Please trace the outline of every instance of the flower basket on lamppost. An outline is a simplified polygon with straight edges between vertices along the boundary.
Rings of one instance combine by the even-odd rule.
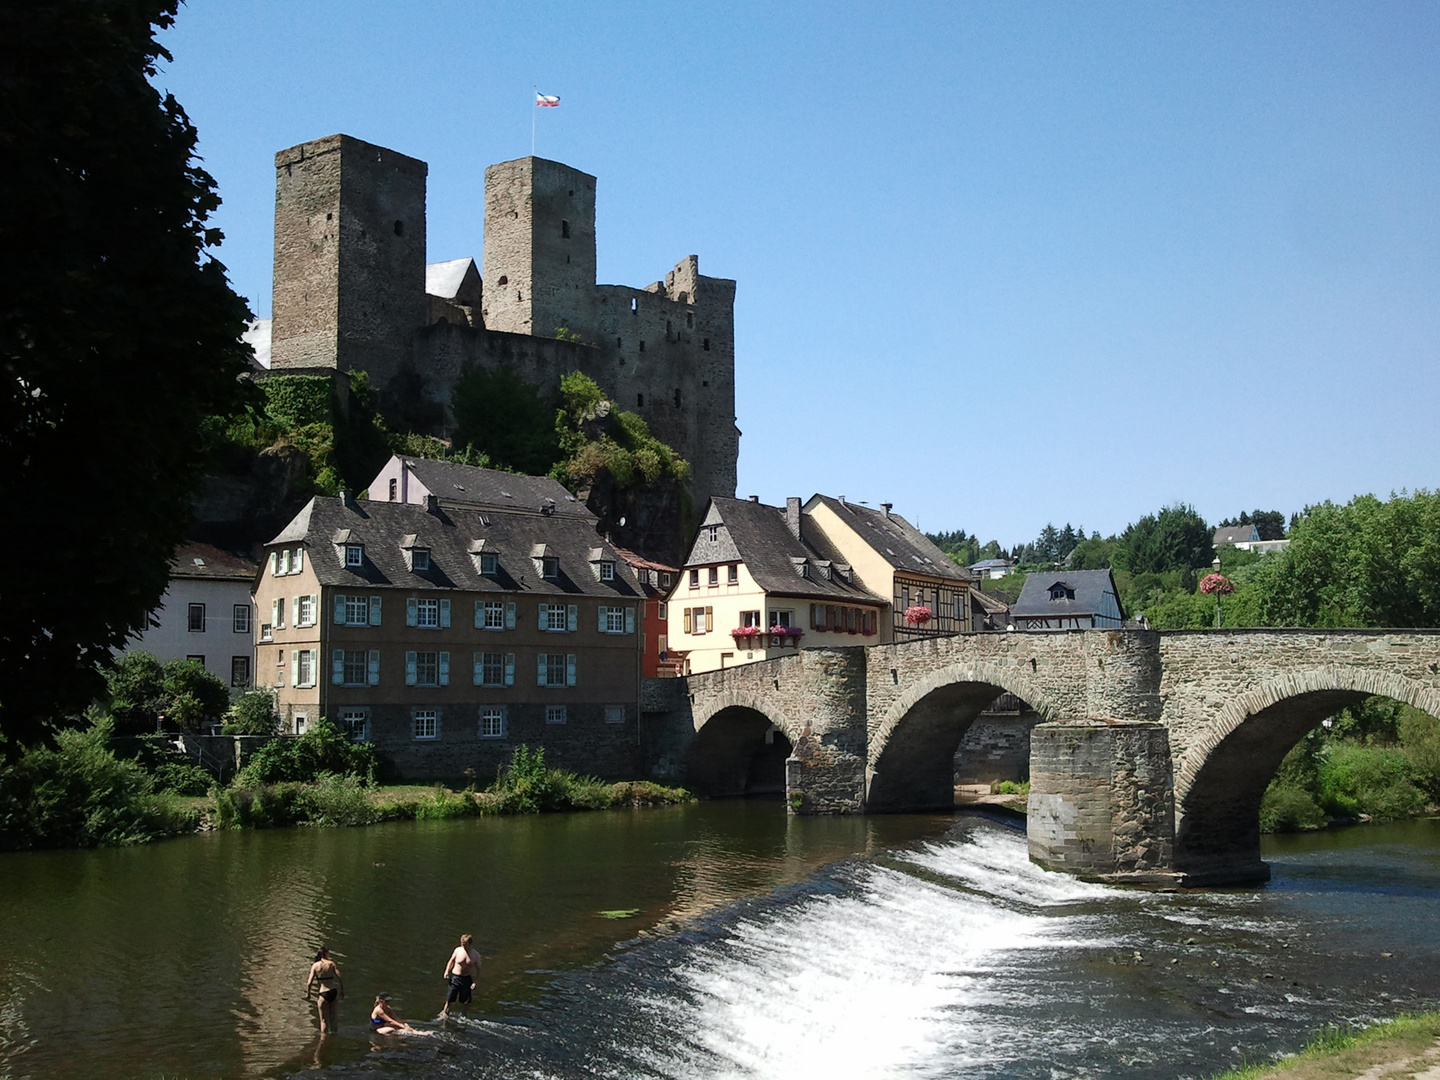
[[[1223,575],[1217,572],[1212,572],[1204,577],[1199,584],[1199,588],[1202,593],[1215,596],[1216,604],[1216,628],[1220,628],[1222,624],[1221,605],[1221,596],[1233,593],[1235,589],[1233,582]]]
[[[933,616],[933,612],[928,606],[918,605],[911,605],[904,610],[903,617],[907,624],[920,629],[930,622]]]

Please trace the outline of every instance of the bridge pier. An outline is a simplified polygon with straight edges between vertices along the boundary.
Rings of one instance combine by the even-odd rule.
[[[1161,723],[1110,723],[1089,721],[1039,724],[1032,730],[1031,787],[1027,811],[1027,833],[1031,860],[1048,869],[1066,872],[1086,879],[1132,884],[1172,884],[1180,881],[1173,869],[1174,839],[1173,786],[1168,731]]]

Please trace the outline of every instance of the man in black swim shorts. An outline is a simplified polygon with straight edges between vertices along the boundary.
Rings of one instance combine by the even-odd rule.
[[[467,1005],[471,1002],[475,976],[481,965],[480,954],[473,948],[473,936],[465,933],[460,940],[460,944],[451,954],[444,971],[444,976],[448,983],[447,999],[441,1015],[448,1017],[450,1006],[455,1003]]]

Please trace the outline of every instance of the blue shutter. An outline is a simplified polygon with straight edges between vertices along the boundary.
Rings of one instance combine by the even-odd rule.
[[[516,604],[513,602],[507,602],[505,606],[505,623],[507,629],[515,629],[516,625]]]
[[[448,597],[439,599],[439,609],[440,627],[447,628],[451,626],[451,601]]]
[[[415,597],[408,597],[406,603],[406,625],[413,627],[417,625],[418,619],[418,599]]]
[[[370,686],[378,685],[380,680],[380,650],[373,649],[368,651],[368,681]]]
[[[548,630],[548,623],[549,605],[541,602],[538,606],[538,622],[537,629],[544,631]]]
[[[418,677],[417,674],[417,655],[416,651],[408,651],[405,653],[406,675],[406,685],[416,685]]]
[[[636,629],[636,610],[632,607],[625,608],[625,633],[630,634],[634,634]]]
[[[334,650],[332,653],[332,682],[337,685],[343,684],[344,680],[344,654],[343,650]]]
[[[515,678],[515,653],[509,653],[505,655],[504,674],[504,682],[506,686],[513,686]]]
[[[447,651],[440,651],[438,655],[439,664],[438,679],[439,685],[444,686],[449,684],[450,678],[450,653]]]
[[[567,607],[567,631],[574,632],[578,630],[578,605],[572,604]]]
[[[485,623],[484,616],[484,601],[476,601],[474,607],[474,628],[483,628]]]
[[[346,620],[346,598],[344,594],[336,593],[333,599],[333,622],[336,624],[344,624]]]
[[[482,685],[483,681],[483,654],[479,652],[472,653],[473,673],[473,685]]]
[[[544,687],[547,683],[547,655],[542,652],[537,655],[537,684]]]
[[[567,664],[566,685],[571,686],[576,685],[576,654],[567,654]]]
[[[375,626],[381,625],[382,599],[380,595],[371,595],[369,599],[369,624]]]

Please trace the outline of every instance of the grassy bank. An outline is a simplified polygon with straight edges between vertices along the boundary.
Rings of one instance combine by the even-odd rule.
[[[1300,1053],[1275,1063],[1250,1066],[1218,1075],[1213,1080],[1354,1080],[1360,1077],[1409,1077],[1440,1065],[1440,1011],[1402,1015],[1357,1032],[1329,1029],[1312,1039]]]
[[[127,746],[128,756],[116,756],[108,722],[60,733],[55,748],[33,748],[0,770],[0,850],[132,845],[209,828],[266,828],[296,825],[357,826],[397,820],[437,820],[486,815],[507,815],[661,805],[692,801],[690,792],[643,781],[612,783],[546,766],[543,750],[518,746],[494,782],[485,789],[376,785],[377,759],[372,746],[353,743],[322,719],[303,737],[275,741],[257,751],[229,785],[217,785],[204,771],[159,749],[164,743]]]

